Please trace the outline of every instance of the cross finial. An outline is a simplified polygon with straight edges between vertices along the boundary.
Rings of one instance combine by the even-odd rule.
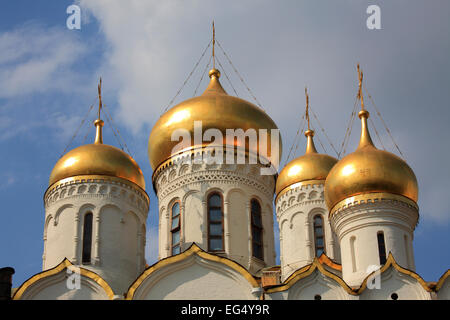
[[[308,126],[308,130],[310,130],[310,126],[309,109],[309,96],[307,92],[307,87],[305,87],[306,104],[306,117]]]
[[[363,73],[360,67],[359,62],[357,65],[358,76],[359,80],[358,95],[358,99],[360,99],[361,103],[361,109],[364,110],[365,110],[364,106],[364,102],[363,98],[362,89]]]
[[[98,95],[99,101],[98,116],[97,120],[95,120],[94,124],[96,127],[96,131],[95,144],[101,144],[103,143],[102,132],[102,128],[104,124],[103,120],[100,119],[101,110],[102,106],[101,87],[102,83],[102,79],[100,76],[100,79],[98,87]]]
[[[102,79],[100,76],[100,79],[98,87],[98,95],[99,101],[98,116],[98,120],[100,120],[100,116],[102,105],[101,87],[102,83]]]
[[[213,33],[212,48],[213,63],[213,67],[215,70],[215,28],[214,21],[213,19],[212,26]]]

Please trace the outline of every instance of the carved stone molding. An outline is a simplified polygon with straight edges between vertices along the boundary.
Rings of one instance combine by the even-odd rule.
[[[162,199],[171,193],[187,185],[195,185],[209,183],[236,184],[243,184],[256,189],[269,198],[273,197],[273,191],[275,182],[272,176],[263,176],[259,175],[259,170],[250,170],[242,165],[226,166],[228,165],[217,165],[213,166],[203,165],[197,165],[199,168],[193,168],[195,164],[190,166],[189,169],[179,170],[176,168],[180,164],[174,164],[160,172],[156,180],[156,187],[158,198]],[[254,169],[260,169],[256,164]],[[171,179],[167,178],[171,175]],[[184,167],[186,164],[182,164]],[[176,176],[173,174],[176,172]]]
[[[45,195],[44,202],[46,209],[58,201],[65,200],[72,198],[103,198],[124,201],[140,211],[148,212],[149,208],[149,203],[148,196],[136,188],[134,188],[127,184],[116,181],[94,179],[90,180],[82,179],[78,180],[74,179],[65,183],[60,184],[53,188],[48,190]]]

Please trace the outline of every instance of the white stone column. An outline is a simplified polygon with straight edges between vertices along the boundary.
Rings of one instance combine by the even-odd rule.
[[[74,249],[73,253],[72,260],[71,262],[74,264],[79,264],[78,254],[79,250],[80,237],[79,233],[80,227],[80,212],[76,212],[75,214],[74,221]]]
[[[251,221],[251,207],[250,202],[247,202],[246,205],[246,212],[248,228],[248,268],[249,270],[252,264],[252,240]]]
[[[186,240],[185,233],[185,204],[184,202],[180,202],[180,222],[181,226],[180,231],[180,252],[182,252],[188,248],[185,248],[185,238]]]
[[[170,221],[171,223],[170,218],[169,210],[167,207],[166,212],[164,217],[165,227],[163,230],[163,236],[165,236],[166,241],[165,246],[164,248],[166,253],[165,257],[167,257],[171,256],[171,242]]]
[[[306,252],[306,256],[308,261],[312,261],[313,257],[314,257],[313,253],[314,249],[313,248],[313,244],[311,238],[311,224],[307,216],[305,218],[305,236]]]
[[[206,251],[208,250],[208,221],[207,204],[206,200],[203,200],[202,202],[203,222],[201,227],[202,237],[202,245],[203,245],[202,249]]]
[[[93,264],[99,267],[100,263],[100,219],[101,221],[99,209],[95,211],[95,215],[94,234],[95,238],[94,255]]]
[[[405,231],[409,237],[411,237],[418,218],[418,213],[417,209],[399,201],[385,200],[378,200],[375,201],[355,203],[336,212],[331,216],[331,222],[340,242],[343,278],[345,282],[351,286],[359,286],[368,275],[374,266],[379,266],[380,262],[377,233],[382,232],[384,235],[384,239],[387,259],[390,251],[398,264],[403,267],[408,266],[406,249],[404,245],[404,237]],[[356,241],[356,252],[353,258],[351,245],[353,237]],[[354,265],[358,268],[355,270]]]
[[[229,211],[229,205],[228,201],[225,200],[224,203],[224,232],[225,240],[224,238],[225,247],[226,248],[224,248],[227,255],[229,256],[231,255],[230,236],[230,229],[229,227],[230,223],[229,218],[230,220]]]

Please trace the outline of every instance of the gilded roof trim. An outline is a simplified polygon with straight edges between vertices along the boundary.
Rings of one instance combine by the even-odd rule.
[[[285,283],[280,286],[268,289],[265,293],[273,293],[287,290],[300,280],[307,277],[313,273],[316,269],[325,276],[326,276],[334,280],[348,293],[352,295],[356,295],[357,294],[352,288],[347,285],[343,279],[336,275],[328,271],[323,267],[321,262],[315,257],[312,264],[306,266],[301,268],[295,272],[283,282]]]
[[[435,290],[436,292],[440,290],[442,287],[447,278],[449,277],[450,273],[450,269],[448,269],[440,278],[436,285]]]
[[[391,252],[390,251],[388,258],[386,262],[380,269],[373,272],[366,277],[363,281],[360,287],[357,292],[357,294],[361,294],[366,288],[368,279],[376,272],[380,272],[380,275],[391,267],[395,268],[397,271],[401,273],[409,276],[417,280],[427,292],[431,292],[433,291],[423,279],[416,273],[410,270],[404,268],[397,264]]]
[[[114,296],[114,293],[112,289],[104,279],[99,275],[94,272],[81,267],[74,266],[66,257],[62,262],[55,267],[41,272],[33,276],[24,282],[16,291],[12,299],[15,300],[20,300],[25,291],[40,280],[50,277],[59,273],[66,269],[73,267],[75,267],[79,269],[81,275],[91,279],[99,285],[104,289],[108,297],[112,300]]]
[[[326,254],[322,253],[318,259],[318,261],[322,264],[324,264],[333,269],[340,271],[342,271],[342,265],[339,264],[330,259]]]
[[[139,287],[150,275],[158,270],[184,260],[194,255],[196,255],[204,259],[211,261],[222,263],[226,265],[239,273],[255,288],[259,288],[259,285],[257,281],[244,267],[237,263],[227,258],[212,254],[205,251],[200,248],[197,244],[193,243],[187,250],[179,254],[172,256],[168,257],[157,262],[143,272],[129,288],[125,298],[127,300],[132,300],[136,291]]]

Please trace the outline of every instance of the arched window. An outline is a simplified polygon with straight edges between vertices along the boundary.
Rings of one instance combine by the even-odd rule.
[[[223,230],[223,205],[222,196],[218,193],[214,193],[209,195],[207,203],[208,219],[208,251],[224,251]]]
[[[378,249],[379,253],[380,265],[384,265],[386,262],[386,251],[384,233],[381,231],[377,233]]]
[[[252,241],[252,250],[253,256],[262,260],[263,260],[263,229],[261,213],[261,207],[259,203],[256,199],[251,199],[251,219]]]
[[[181,252],[180,241],[180,225],[181,227],[180,218],[180,203],[181,202],[178,201],[174,202],[171,208],[171,249],[172,255],[175,255],[180,253]]]
[[[318,214],[314,216],[313,221],[314,234],[315,252],[316,257],[320,257],[321,254],[326,252],[325,251],[324,226],[323,219],[322,215]]]
[[[92,237],[92,228],[93,216],[91,212],[85,214],[84,218],[83,229],[82,250],[82,263],[85,264],[89,264],[91,263],[91,259]]]

